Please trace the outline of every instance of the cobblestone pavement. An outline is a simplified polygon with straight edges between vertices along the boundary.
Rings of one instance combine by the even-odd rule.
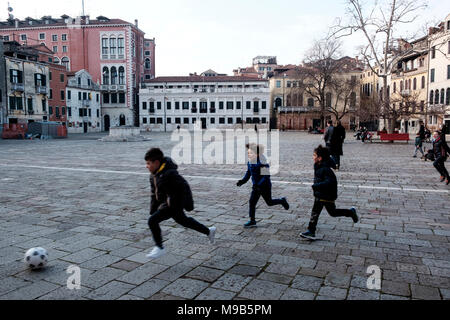
[[[206,236],[181,227],[171,220],[162,223],[163,235],[168,254],[159,260],[149,261],[144,256],[154,245],[147,224],[149,205],[149,181],[143,157],[149,147],[159,146],[169,154],[176,142],[172,142],[169,134],[159,133],[150,134],[152,141],[129,143],[105,143],[97,140],[101,135],[74,135],[66,140],[28,141],[0,141],[0,299],[295,299],[450,299],[450,187],[439,182],[439,176],[431,163],[412,158],[413,143],[363,144],[350,137],[345,145],[341,171],[336,173],[340,184],[337,207],[356,207],[361,217],[360,223],[355,224],[348,218],[332,218],[324,211],[320,218],[317,233],[322,239],[315,242],[306,241],[298,236],[307,226],[313,202],[310,184],[313,178],[312,149],[322,141],[320,136],[292,132],[280,134],[280,173],[272,177],[274,197],[286,196],[292,207],[287,212],[281,207],[269,207],[261,200],[257,209],[258,229],[244,230],[242,226],[247,220],[250,183],[238,189],[234,183],[244,175],[245,165],[181,165],[180,172],[187,177],[193,190],[196,208],[191,215],[208,226],[217,226],[216,244],[210,245]],[[40,245],[48,250],[51,261],[46,269],[36,272],[29,271],[22,261],[25,250]],[[378,265],[382,272],[381,290],[367,290],[367,267]],[[71,264],[81,267],[81,290],[69,290],[66,285],[69,275],[65,271]]]

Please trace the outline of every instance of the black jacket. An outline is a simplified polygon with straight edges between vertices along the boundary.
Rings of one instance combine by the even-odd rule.
[[[447,153],[450,153],[450,151],[447,144],[446,143],[440,136],[438,139],[433,142],[433,152],[436,160],[438,160],[441,158],[447,159]]]
[[[419,133],[418,131],[417,136],[419,136],[421,140],[425,140],[426,136],[425,138],[425,129],[424,125],[421,125],[420,128]]]
[[[329,149],[331,154],[334,155],[339,154],[337,155],[342,155],[342,145],[337,132],[336,127],[333,126],[329,126],[326,130],[324,138],[326,145]]]
[[[192,194],[188,183],[177,171],[178,166],[173,161],[170,157],[165,157],[158,172],[155,174],[150,176],[151,192],[151,204],[150,215],[158,211],[173,210],[177,211],[185,209],[189,211],[193,210],[193,203]]]
[[[314,167],[315,174],[314,179],[314,183],[312,187],[314,192],[314,197],[324,200],[333,201],[337,199],[337,180],[335,175],[331,168],[325,163],[321,163],[319,164],[315,164]]]
[[[342,146],[345,140],[346,136],[345,128],[341,125],[337,125],[334,130],[334,134],[336,135],[336,142],[338,145],[337,150],[337,154],[342,155],[343,155],[343,150]]]

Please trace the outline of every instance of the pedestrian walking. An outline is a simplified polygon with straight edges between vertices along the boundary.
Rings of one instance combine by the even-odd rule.
[[[315,199],[310,220],[307,231],[300,234],[300,236],[311,240],[316,240],[316,230],[319,218],[324,206],[331,217],[351,217],[354,223],[358,223],[359,219],[355,208],[347,209],[336,209],[335,202],[337,198],[337,194],[338,190],[336,177],[333,171],[326,164],[330,157],[328,149],[321,145],[315,149],[313,154],[314,168],[314,183],[312,186]]]
[[[340,156],[340,142],[337,132],[336,134],[336,129],[333,125],[333,121],[329,120],[327,122],[327,127],[324,135],[324,139],[327,147],[331,156],[331,160],[335,163],[332,167],[334,169],[338,169],[338,164]]]
[[[340,159],[342,155],[343,157],[343,145],[346,137],[346,133],[345,129],[342,125],[341,121],[338,121],[334,131],[336,131],[334,133],[336,136],[336,142],[337,146],[336,147],[336,152],[334,156],[333,154],[333,160],[335,161],[336,165],[336,170],[340,170]]]
[[[208,236],[211,244],[214,242],[216,227],[208,228],[194,219],[185,215],[184,210],[191,211],[194,209],[192,194],[188,183],[178,172],[176,163],[169,157],[165,157],[162,151],[158,148],[153,148],[145,154],[146,167],[150,171],[151,197],[150,217],[148,221],[148,225],[152,233],[156,245],[146,258],[159,258],[167,252],[164,248],[161,234],[160,223],[171,218],[184,227],[192,229]]]
[[[441,174],[440,179],[441,183],[445,181],[448,186],[450,183],[450,177],[448,172],[445,166],[445,162],[447,159],[447,154],[450,153],[447,146],[445,141],[442,139],[442,135],[437,131],[433,133],[433,147],[434,159],[435,159],[433,164],[437,171]]]
[[[415,141],[415,151],[413,157],[416,158],[417,156],[417,152],[420,151],[422,155],[422,159],[425,155],[422,147],[425,139],[425,127],[423,121],[420,121],[419,124],[420,124],[420,128],[416,136]]]
[[[285,210],[289,210],[289,205],[286,198],[284,197],[280,199],[272,199],[272,186],[270,176],[269,165],[264,155],[264,146],[252,143],[246,145],[249,160],[247,164],[247,171],[244,177],[236,183],[238,188],[248,182],[251,177],[253,185],[249,203],[249,216],[250,220],[244,225],[244,228],[253,228],[257,226],[255,216],[256,206],[261,196],[262,196],[268,206],[282,205]]]

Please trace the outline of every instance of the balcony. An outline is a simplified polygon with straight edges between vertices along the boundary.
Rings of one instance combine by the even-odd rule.
[[[14,91],[24,92],[24,84],[20,83],[11,83],[11,90]]]
[[[36,93],[39,94],[47,95],[47,87],[41,86],[36,86]]]
[[[120,91],[126,91],[126,85],[124,84],[105,85],[103,85],[105,84],[101,85],[101,90],[104,91],[111,91],[115,92]]]
[[[215,107],[211,107],[210,109],[210,113],[216,113],[216,108]]]
[[[206,108],[200,108],[200,113],[205,114],[207,113],[208,109]]]
[[[197,109],[198,108],[194,107],[192,108],[191,109],[192,114],[193,113],[197,113]]]

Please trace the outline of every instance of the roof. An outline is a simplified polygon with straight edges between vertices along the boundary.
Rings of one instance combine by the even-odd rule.
[[[64,18],[57,18],[43,17],[42,19],[36,20],[32,19],[33,23],[31,26],[27,20],[19,20],[19,24],[18,28],[40,28],[45,27],[66,26],[75,24],[73,23],[66,23]],[[88,24],[81,24],[84,25],[106,25],[117,24],[124,25],[122,24],[136,26],[129,22],[125,21],[121,19],[116,19],[100,20],[90,19]],[[5,21],[0,21],[0,30],[11,29],[16,29],[15,21],[13,20]],[[69,19],[69,22],[77,21],[75,23],[80,21],[80,17],[74,18]],[[50,21],[47,25],[45,22],[46,19]]]
[[[144,81],[147,83],[173,82],[243,82],[247,81],[251,82],[260,81],[262,82],[267,80],[248,77],[240,76],[220,76],[210,77],[200,76],[176,76],[158,77],[151,80]]]

